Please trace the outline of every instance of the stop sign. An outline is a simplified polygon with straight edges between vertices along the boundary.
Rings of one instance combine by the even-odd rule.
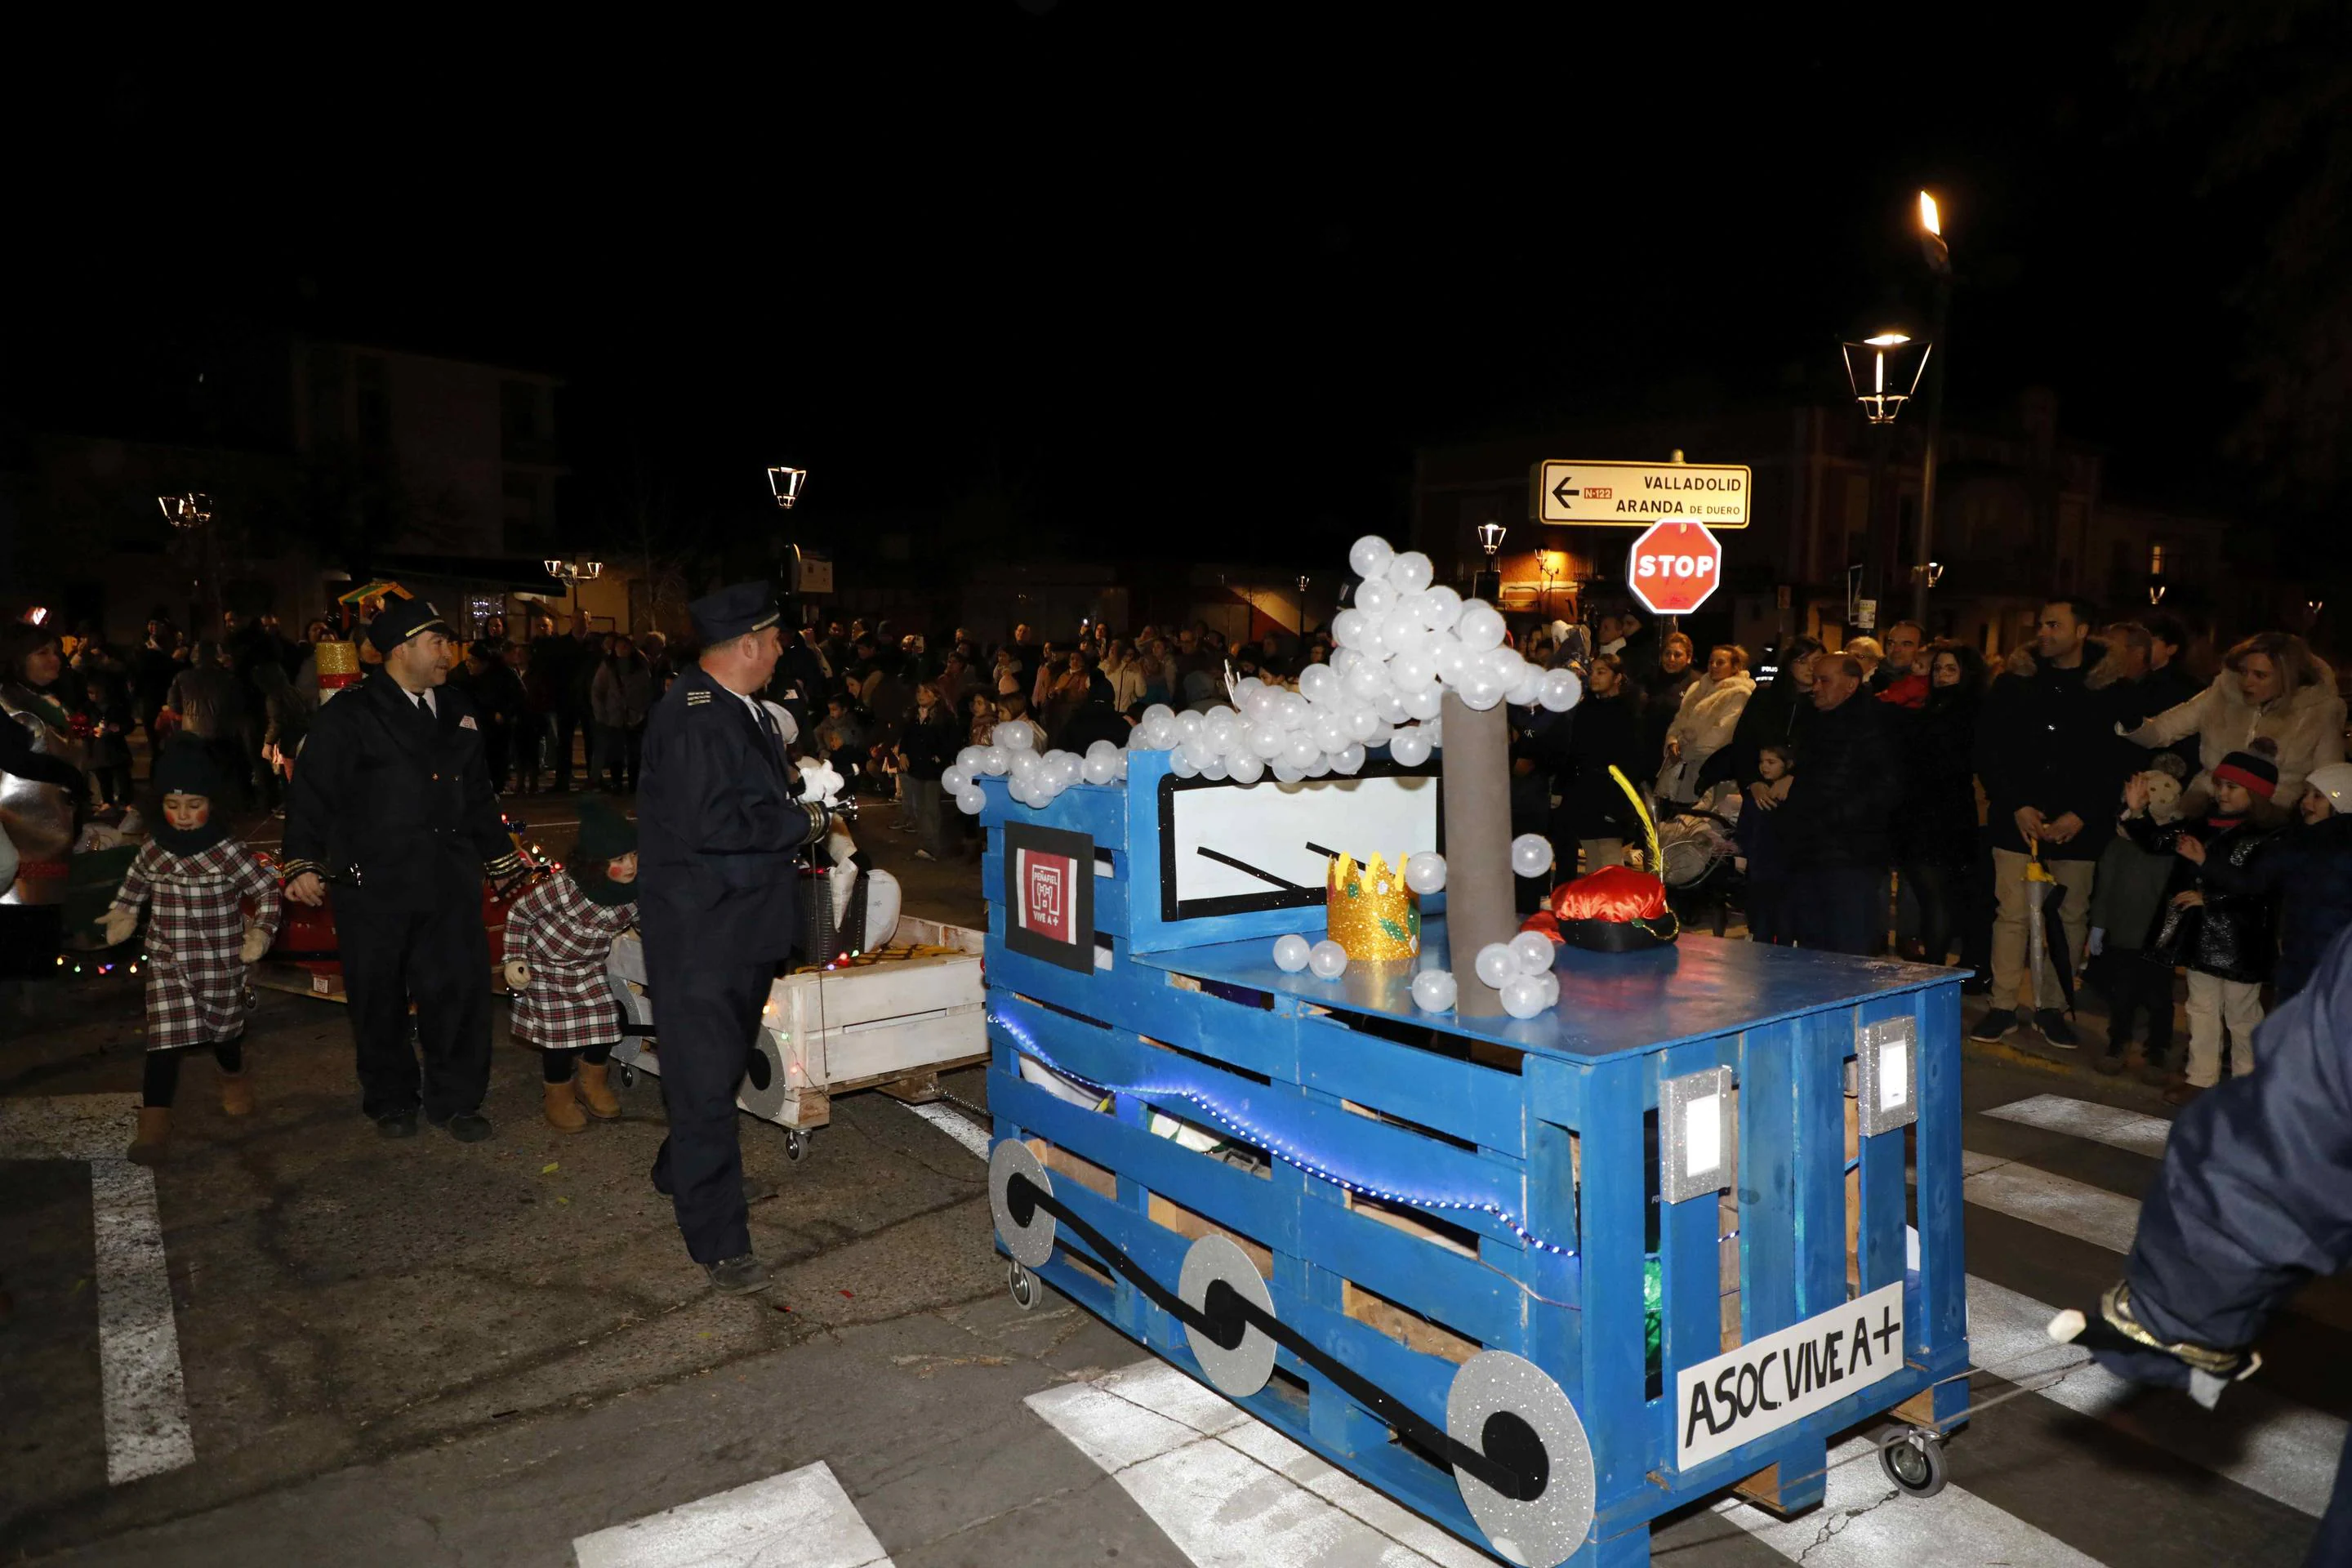
[[[1635,597],[1655,615],[1680,615],[1693,612],[1708,598],[1719,584],[1722,561],[1722,544],[1703,524],[1674,520],[1653,525],[1636,539],[1628,556],[1628,583]]]

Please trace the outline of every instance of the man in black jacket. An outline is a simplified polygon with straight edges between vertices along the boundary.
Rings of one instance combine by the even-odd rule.
[[[1841,653],[1820,655],[1814,661],[1811,697],[1814,711],[1807,725],[1790,793],[1780,811],[1794,868],[1787,901],[1795,913],[1797,939],[1805,947],[1866,956],[1885,940],[1888,911],[1877,893],[1892,856],[1892,814],[1901,790],[1900,757],[1889,727],[1893,711],[1864,692],[1866,673],[1860,658]]]
[[[519,879],[523,872],[488,784],[479,720],[466,697],[445,687],[450,629],[429,603],[393,600],[367,629],[384,662],[358,687],[320,709],[297,763],[289,791],[283,867],[288,899],[317,908],[333,882],[336,931],[365,1110],[386,1138],[414,1136],[420,1097],[426,1120],[464,1142],[489,1137],[491,1123],[480,1113],[490,1062],[490,958],[482,915],[482,878]],[[408,1007],[414,1000],[424,1071],[408,1042]]]
[[[768,583],[726,588],[688,606],[703,652],[656,706],[646,727],[639,786],[640,920],[660,1051],[660,1085],[670,1127],[652,1170],[655,1187],[671,1197],[688,1251],[720,1290],[740,1293],[765,1289],[772,1278],[751,1248],[734,1096],[754,1053],[772,980],[798,928],[796,847],[824,836],[828,816],[822,803],[801,799],[799,777],[786,764],[782,735],[755,694],[769,683],[782,650],[775,601]]]
[[[2096,614],[2085,601],[2065,597],[2043,605],[2033,647],[2016,650],[1988,696],[1978,727],[1975,768],[1989,798],[1996,901],[1991,955],[1994,1005],[1970,1033],[1974,1039],[1992,1042],[2021,1024],[2032,1021],[2049,1044],[2069,1049],[2076,1044],[2053,964],[2042,971],[2039,994],[2017,1009],[2026,982],[2029,922],[2043,919],[2038,901],[2048,884],[2027,884],[2027,868],[2035,850],[2063,891],[2060,912],[2069,963],[2079,973],[2087,936],[2088,910],[2097,861],[2112,831],[2122,782],[2134,764],[2115,733],[2127,690],[2118,688],[2121,664],[2105,664],[2105,646],[2089,637]]]

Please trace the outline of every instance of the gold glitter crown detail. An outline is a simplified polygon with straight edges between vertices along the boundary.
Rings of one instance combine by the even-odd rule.
[[[1405,857],[1401,854],[1392,866],[1377,853],[1367,866],[1342,853],[1328,863],[1327,891],[1327,928],[1328,936],[1340,944],[1351,961],[1369,962],[1410,958],[1418,954],[1421,920],[1417,896],[1405,885],[1402,875]]]

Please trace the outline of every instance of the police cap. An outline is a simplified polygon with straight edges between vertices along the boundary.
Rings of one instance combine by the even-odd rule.
[[[781,617],[772,584],[766,580],[732,584],[690,603],[688,609],[698,638],[706,647],[777,625]]]
[[[421,633],[434,630],[450,636],[451,629],[431,603],[419,599],[404,599],[389,598],[381,613],[368,625],[368,638],[380,653],[388,654],[396,647]]]

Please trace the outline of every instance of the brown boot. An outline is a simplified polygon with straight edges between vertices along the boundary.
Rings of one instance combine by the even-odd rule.
[[[222,1073],[219,1079],[222,1111],[226,1116],[237,1117],[250,1115],[254,1109],[254,1098],[249,1070],[234,1073]]]
[[[572,1082],[544,1084],[544,1110],[547,1122],[557,1131],[567,1133],[579,1133],[586,1129],[587,1120],[576,1100]]]
[[[579,1097],[590,1115],[601,1120],[617,1120],[622,1114],[621,1103],[609,1087],[609,1063],[593,1064],[583,1062],[577,1069],[577,1086]]]
[[[125,1156],[130,1162],[146,1166],[153,1166],[162,1163],[170,1133],[171,1108],[142,1106],[138,1110],[136,1135]]]

